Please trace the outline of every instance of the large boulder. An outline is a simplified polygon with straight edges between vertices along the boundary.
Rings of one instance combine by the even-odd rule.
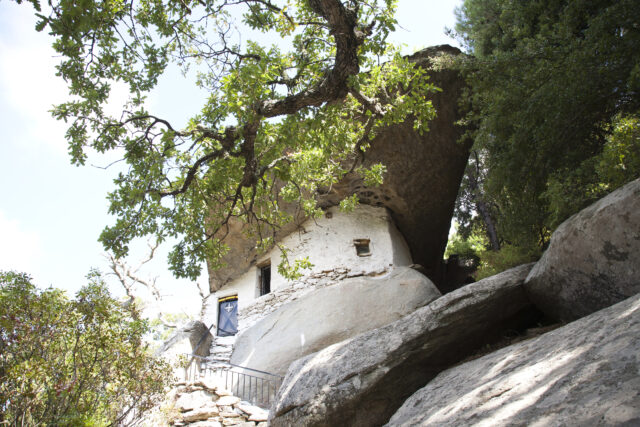
[[[528,276],[525,287],[533,302],[550,317],[559,320],[573,320],[594,312],[640,292],[640,178],[615,191],[562,223],[553,234],[549,247]]]
[[[466,86],[464,80],[456,69],[450,66],[453,57],[461,54],[460,50],[447,44],[423,49],[410,56],[409,60],[426,70],[430,77],[430,82],[443,91],[427,94],[438,114],[428,125],[428,132],[421,133],[415,130],[412,118],[381,130],[365,153],[364,165],[384,164],[387,169],[383,184],[374,188],[365,186],[362,179],[352,174],[347,174],[342,181],[332,186],[332,191],[320,198],[321,204],[337,204],[343,197],[356,193],[362,203],[387,207],[390,211],[395,224],[405,238],[410,249],[414,262],[423,266],[427,275],[441,290],[441,260],[447,243],[455,202],[468,158],[471,139],[463,137],[466,129],[458,123],[465,113],[459,100]]]
[[[594,426],[613,425],[640,426],[640,296],[636,296],[532,340],[513,345],[444,372],[408,399],[389,421],[388,426],[411,426],[422,425],[445,426],[481,425],[538,426]]]
[[[178,362],[182,358],[188,355],[194,355],[200,358],[206,358],[209,354],[213,336],[205,324],[200,321],[192,321],[180,328],[157,350],[156,355],[163,357],[172,363]],[[189,378],[190,367],[180,367],[176,366],[174,370],[174,376],[178,379],[183,380]],[[193,356],[189,359],[189,366],[194,367],[199,373],[200,367],[200,362]]]
[[[361,426],[380,425],[387,421],[409,396],[446,368],[464,359],[484,344],[493,342],[508,330],[526,327],[537,320],[523,289],[523,282],[533,264],[518,267],[451,292],[392,324],[367,332],[296,361],[290,366],[271,411],[271,426]]]
[[[163,344],[157,353],[166,357],[176,356],[186,354],[194,354],[201,357],[205,357],[209,355],[211,344],[213,340],[213,336],[205,324],[200,321],[192,321],[180,328],[167,340]]]
[[[231,358],[231,363],[277,374],[284,375],[290,363],[299,358],[365,331],[376,328],[394,321],[437,298],[441,295],[436,287],[422,274],[408,267],[399,267],[382,277],[361,277],[343,280],[338,284],[312,291],[278,309],[238,335]]]

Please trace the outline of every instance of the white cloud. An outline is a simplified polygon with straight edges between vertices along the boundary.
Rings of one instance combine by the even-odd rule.
[[[42,244],[41,239],[38,233],[32,230],[25,229],[23,225],[18,221],[6,217],[4,213],[0,210],[0,270],[13,270],[26,272],[30,274],[35,274],[42,256]]]

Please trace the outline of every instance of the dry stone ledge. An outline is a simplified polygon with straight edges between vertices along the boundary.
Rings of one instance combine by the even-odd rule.
[[[544,313],[556,320],[571,321],[602,309],[640,292],[640,178],[620,188],[567,220],[553,233],[549,247],[529,275],[525,285],[530,298]]]
[[[177,384],[168,397],[168,404],[163,411],[170,414],[169,418],[162,421],[149,419],[145,425],[166,425],[167,421],[170,425],[179,426],[202,427],[217,427],[233,425],[243,427],[255,426],[266,427],[269,411],[243,401],[238,397],[231,394],[217,378],[206,377],[193,382],[184,382]]]
[[[321,351],[294,362],[289,369],[270,413],[271,426],[360,426],[383,425],[409,396],[446,368],[458,362],[498,335],[522,322],[529,326],[532,306],[524,293],[523,282],[533,264],[526,264],[451,292],[395,322],[331,346]]]
[[[440,293],[430,280],[420,273],[408,267],[400,267],[381,277],[361,277],[344,280],[335,285],[317,289],[283,306],[238,335],[230,363],[280,375],[284,375],[290,363],[299,358],[351,337],[360,333],[392,322],[439,297]]]
[[[216,406],[210,406],[208,407],[204,407],[196,408],[190,411],[183,414],[182,417],[182,421],[187,422],[206,420],[212,417],[219,415],[219,412]]]
[[[544,426],[640,426],[640,294],[532,340],[516,344],[444,372],[408,399],[390,420],[388,426],[414,426],[418,425],[451,426],[475,425]]]

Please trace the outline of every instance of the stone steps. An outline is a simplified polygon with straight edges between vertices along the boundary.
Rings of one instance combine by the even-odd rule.
[[[210,353],[207,359],[210,363],[212,362],[217,368],[220,364],[220,367],[229,367],[228,363],[230,362],[231,356],[236,338],[236,336],[230,336],[226,337],[215,337],[210,348]]]

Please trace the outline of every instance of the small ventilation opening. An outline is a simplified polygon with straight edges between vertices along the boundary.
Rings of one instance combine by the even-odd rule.
[[[259,267],[259,276],[260,296],[270,293],[271,289],[271,265],[269,264],[264,266]]]
[[[354,242],[354,247],[355,245],[357,255],[361,257],[368,256],[372,255],[371,254],[370,247],[370,240],[368,239],[355,239]]]

